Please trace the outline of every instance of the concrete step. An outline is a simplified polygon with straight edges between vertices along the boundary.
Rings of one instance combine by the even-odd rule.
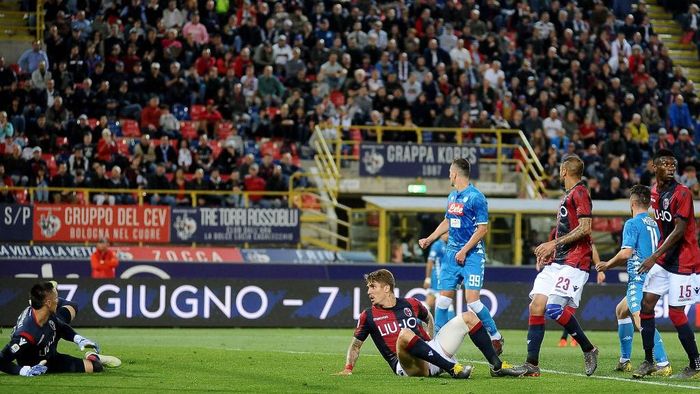
[[[678,65],[689,68],[700,68],[700,62],[697,58],[693,59],[689,59],[683,58],[675,59],[674,57],[673,62],[674,65]]]
[[[679,40],[683,34],[683,32],[680,26],[666,27],[668,26],[661,26],[659,27],[654,27],[655,32],[659,33],[660,34],[671,34],[678,37],[678,41]]]
[[[654,19],[651,21],[654,28],[655,29],[659,27],[669,27],[678,26],[678,24],[675,20],[671,19],[663,19],[659,18],[661,19]]]
[[[673,20],[672,16],[670,13],[657,11],[649,11],[647,14],[652,21],[652,23],[657,20]]]
[[[669,56],[670,56],[672,60],[681,59],[686,59],[697,60],[698,58],[698,54],[697,50],[669,50]]]
[[[664,42],[664,45],[671,50],[688,50],[697,51],[696,47],[694,45],[690,44],[683,44],[677,41],[675,42]]]

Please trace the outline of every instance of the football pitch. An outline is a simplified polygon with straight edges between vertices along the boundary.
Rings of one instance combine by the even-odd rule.
[[[344,366],[345,354],[353,329],[77,329],[81,334],[99,342],[103,353],[120,357],[124,363],[120,368],[93,375],[48,375],[30,378],[0,374],[0,393],[32,392],[49,389],[53,392],[236,392],[343,392],[356,393],[443,392],[466,393],[569,393],[668,392],[700,390],[700,381],[662,378],[631,380],[629,373],[614,372],[619,350],[616,332],[590,332],[590,338],[600,349],[599,367],[593,377],[583,375],[582,353],[578,347],[557,348],[560,330],[547,330],[541,356],[542,377],[538,378],[491,378],[482,357],[467,337],[458,354],[460,361],[475,365],[475,371],[470,379],[457,381],[444,374],[437,378],[401,378],[393,375],[369,337],[365,343],[353,374],[347,377],[335,376]],[[504,330],[506,340],[503,359],[512,363],[522,363],[526,350],[526,331]],[[664,332],[663,336],[675,372],[686,366],[687,360],[674,332]],[[638,333],[635,337],[633,361],[635,366],[642,360],[641,339]],[[61,341],[59,351],[77,356],[82,355],[74,344]],[[3,328],[3,337],[7,338],[8,330]]]

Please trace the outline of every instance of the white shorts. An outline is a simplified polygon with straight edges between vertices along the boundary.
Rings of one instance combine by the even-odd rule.
[[[450,357],[447,356],[440,345],[437,341],[437,336],[426,343],[436,351],[444,358],[452,362],[457,362],[457,360],[454,356]],[[429,376],[436,376],[445,371],[440,368],[428,362]],[[396,375],[400,376],[405,377],[409,376],[404,370],[399,361],[396,366]]]
[[[661,296],[668,294],[668,302],[670,306],[683,306],[695,303],[698,296],[694,288],[698,285],[698,279],[696,274],[684,275],[669,272],[661,265],[655,264],[647,274],[643,288],[644,292],[652,293]]]
[[[537,275],[531,291],[529,295],[531,299],[537,294],[541,294],[547,296],[558,295],[569,299],[568,306],[578,308],[581,299],[583,288],[589,277],[588,272],[577,269],[567,265],[553,263],[547,266]]]

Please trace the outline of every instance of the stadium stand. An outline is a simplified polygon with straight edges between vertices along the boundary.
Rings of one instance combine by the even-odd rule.
[[[559,158],[568,153],[579,153],[585,160],[587,177],[600,179],[596,198],[612,199],[624,196],[629,185],[651,182],[646,162],[657,147],[671,147],[680,159],[683,181],[699,196],[700,186],[696,179],[699,101],[686,68],[696,64],[676,57],[672,51],[687,51],[700,42],[697,1],[658,1],[658,5],[639,1],[498,1],[494,0],[377,2],[363,1],[200,2],[171,0],[144,2],[46,2],[44,42],[34,43],[15,64],[0,63],[0,106],[6,113],[0,123],[5,185],[35,185],[41,166],[50,185],[60,163],[75,159],[69,147],[79,146],[87,167],[85,186],[104,185],[98,166],[129,168],[136,160],[137,183],[122,175],[126,188],[147,187],[157,163],[165,163],[169,176],[181,168],[188,179],[201,167],[207,181],[214,167],[226,174],[243,167],[244,154],[253,153],[258,165],[269,152],[278,165],[283,154],[292,153],[295,164],[313,149],[305,149],[314,126],[326,122],[343,130],[342,139],[360,141],[368,136],[346,126],[361,125],[522,129],[551,179],[547,186],[556,189]],[[40,146],[45,161],[32,161],[31,154],[16,156],[14,152]],[[172,141],[172,150],[158,145],[164,135]],[[405,134],[385,134],[385,141],[405,138]],[[143,134],[151,140],[140,149],[135,149]],[[191,158],[184,167],[179,158],[188,151]],[[210,142],[200,145],[204,134]],[[665,15],[674,16],[670,26]]]

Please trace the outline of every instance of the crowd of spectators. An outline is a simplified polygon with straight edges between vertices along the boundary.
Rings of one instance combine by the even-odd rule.
[[[340,126],[349,140],[351,124],[422,127],[499,128],[522,129],[550,176],[549,188],[559,188],[557,170],[561,156],[578,152],[586,161],[586,177],[598,181],[599,198],[623,198],[628,187],[639,181],[652,181],[645,164],[655,149],[668,146],[677,154],[684,179],[694,179],[698,134],[695,127],[700,108],[693,86],[654,31],[644,0],[529,0],[321,1],[177,0],[79,1],[46,0],[46,36],[20,57],[17,68],[0,60],[0,132],[3,157],[0,176],[5,184],[180,189],[178,196],[152,194],[151,203],[190,204],[188,190],[285,190],[315,126]],[[131,203],[131,194],[93,195],[96,203]],[[37,193],[40,201],[73,201],[70,193]],[[279,142],[276,150],[262,154],[251,145],[269,139]],[[451,142],[449,133],[426,134],[424,142]],[[240,204],[240,200],[203,197],[201,204]],[[411,141],[412,133],[386,133],[384,140]],[[489,136],[465,133],[470,142],[490,143]],[[46,155],[57,158],[56,168],[47,170]],[[136,121],[137,126],[127,134],[126,120]],[[359,138],[373,138],[372,132],[363,132]],[[124,134],[135,138],[124,146]]]

